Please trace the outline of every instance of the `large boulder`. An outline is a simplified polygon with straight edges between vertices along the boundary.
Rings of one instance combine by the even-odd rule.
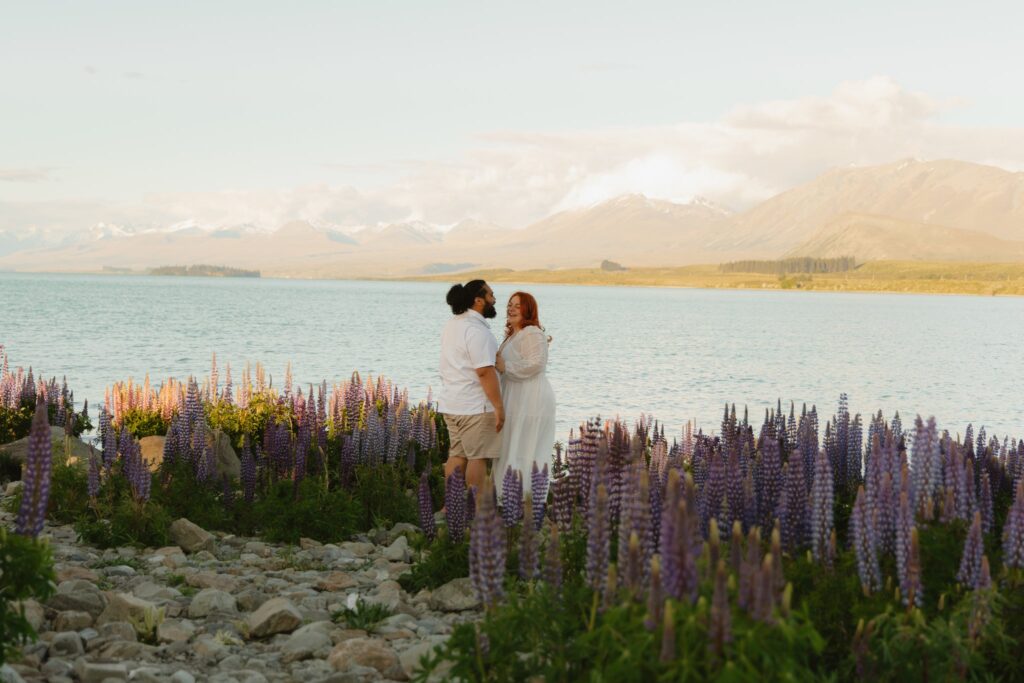
[[[431,609],[447,612],[454,612],[475,609],[480,606],[480,602],[474,591],[471,580],[465,577],[454,579],[433,591],[429,601]]]
[[[249,636],[256,638],[261,638],[280,633],[290,633],[298,628],[303,623],[302,615],[290,601],[284,598],[273,598],[267,601],[248,617]]]
[[[232,480],[239,480],[241,466],[240,461],[232,446],[230,437],[220,429],[208,430],[206,436],[207,442],[214,452],[216,467],[217,478],[226,473]],[[140,440],[142,455],[151,471],[155,471],[163,461],[164,448],[166,440],[166,436],[148,436]]]
[[[185,518],[179,518],[172,523],[169,528],[169,534],[172,541],[187,553],[195,553],[203,550],[212,551],[215,546],[215,539],[213,535]]]
[[[70,453],[69,464],[87,464],[91,453],[100,453],[79,439],[72,437],[69,441]],[[23,464],[27,455],[29,437],[9,443],[0,446],[0,454],[6,455]],[[58,453],[65,453],[65,433],[62,427],[50,426],[51,442]]]
[[[155,613],[157,606],[153,603],[126,593],[108,593],[108,602],[104,610],[97,619],[96,623],[100,626],[117,622],[136,623],[144,623],[147,613]]]
[[[354,638],[339,643],[331,652],[328,658],[329,664],[337,671],[344,672],[356,666],[369,667],[375,669],[386,678],[394,680],[407,680],[407,675],[396,652],[384,640],[369,638]]]

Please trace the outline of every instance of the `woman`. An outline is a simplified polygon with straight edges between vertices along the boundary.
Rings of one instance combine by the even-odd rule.
[[[504,342],[500,346],[496,361],[496,368],[500,375],[502,399],[505,407],[506,421],[502,433],[501,454],[494,469],[494,480],[500,492],[506,469],[511,467],[522,475],[524,494],[530,491],[532,466],[536,462],[539,469],[550,463],[555,435],[555,395],[546,375],[549,339],[540,324],[536,299],[526,292],[516,292],[509,298]]]

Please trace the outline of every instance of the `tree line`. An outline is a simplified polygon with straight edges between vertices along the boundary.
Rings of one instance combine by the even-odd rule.
[[[779,275],[786,275],[796,273],[834,273],[850,271],[858,267],[855,258],[851,256],[831,258],[798,257],[772,260],[746,260],[724,263],[719,266],[720,272],[735,273],[763,273]]]

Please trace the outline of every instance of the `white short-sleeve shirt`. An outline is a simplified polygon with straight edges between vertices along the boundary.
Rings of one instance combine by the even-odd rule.
[[[476,373],[476,369],[494,365],[498,348],[497,341],[482,315],[473,310],[452,317],[446,324],[442,332],[440,370],[442,389],[438,402],[439,412],[455,415],[472,415],[493,411],[494,407],[486,396]]]

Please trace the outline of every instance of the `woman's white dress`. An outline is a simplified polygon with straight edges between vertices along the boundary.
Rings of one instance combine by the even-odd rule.
[[[501,389],[506,418],[502,433],[502,449],[494,471],[494,482],[500,495],[506,469],[512,467],[522,473],[524,494],[531,490],[531,472],[534,461],[540,469],[547,463],[550,467],[555,437],[555,395],[546,374],[548,355],[548,337],[539,327],[528,326],[515,333],[503,343],[499,351],[505,362],[505,370],[501,377]]]

